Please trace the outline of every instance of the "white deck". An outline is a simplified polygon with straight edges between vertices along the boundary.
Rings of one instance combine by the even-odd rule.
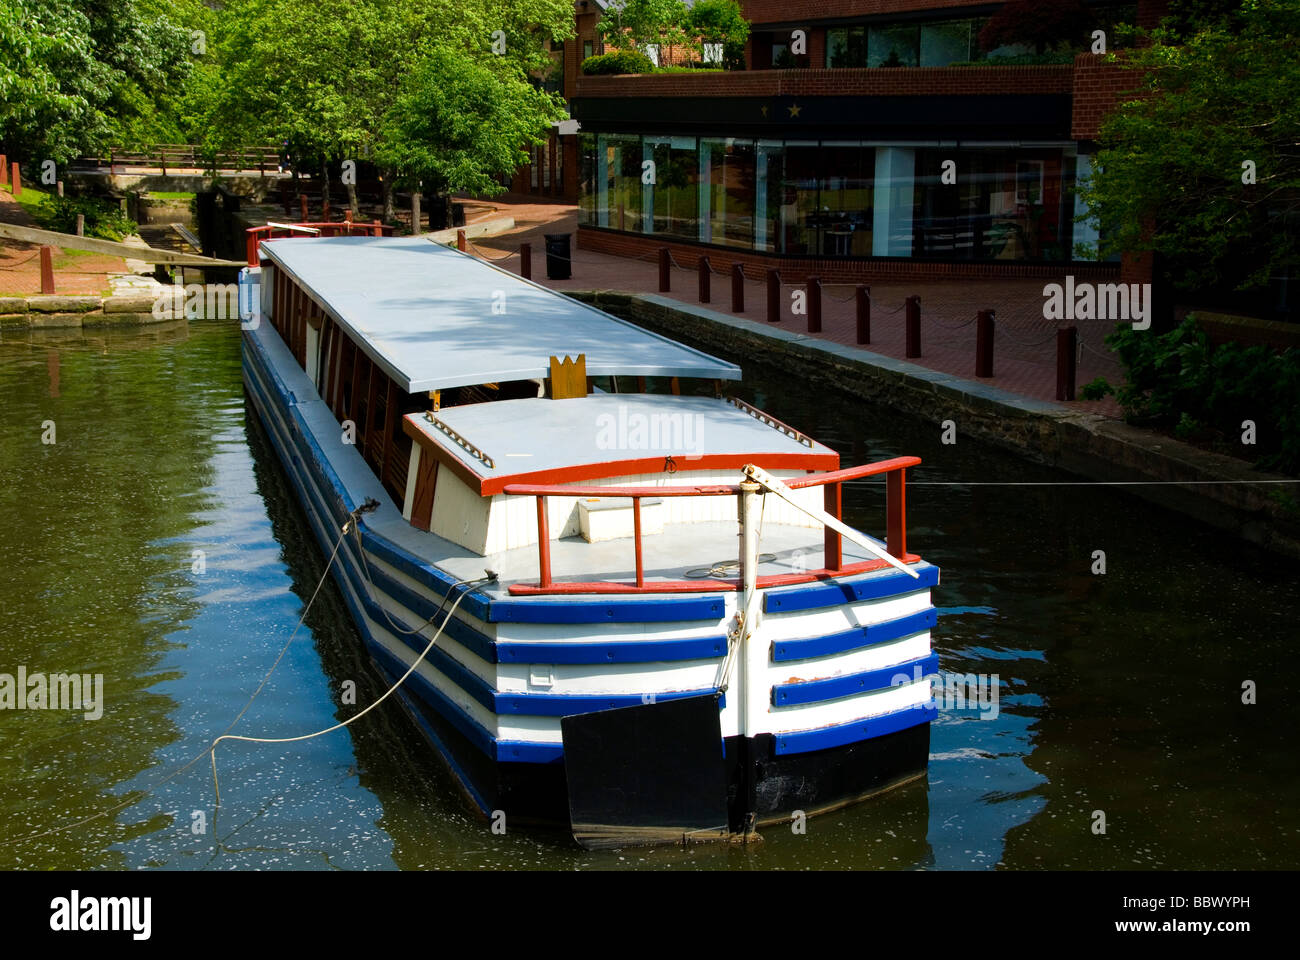
[[[550,356],[585,354],[588,376],[668,376],[739,380],[739,367],[647,331],[470,256],[420,238],[337,237],[333,238],[287,238],[262,243],[262,255],[308,290],[315,301],[407,392],[416,392],[495,382],[548,377]]]
[[[445,408],[433,415],[492,460],[491,468],[418,413],[406,419],[480,477],[486,478],[651,457],[673,457],[680,469],[690,470],[693,456],[752,456],[758,463],[782,455],[820,455],[834,457],[834,451],[818,442],[804,443],[759,420],[729,402],[715,398],[633,394],[594,394],[580,398],[560,400],[530,398]]]

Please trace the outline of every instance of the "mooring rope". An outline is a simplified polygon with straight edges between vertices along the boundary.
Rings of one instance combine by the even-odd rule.
[[[219,783],[214,751],[221,740],[235,740],[254,743],[285,743],[300,742],[322,736],[348,726],[374,709],[396,691],[417,668],[441,636],[447,624],[469,591],[460,593],[435,633],[424,649],[404,674],[379,697],[363,710],[351,717],[324,729],[298,736],[283,738],[268,738],[223,734],[214,740],[209,750],[211,758],[216,806],[220,807]],[[466,584],[495,580],[495,574],[490,574],[485,577],[459,581],[451,586],[443,599],[443,606],[453,590]],[[423,629],[427,623],[417,629]]]
[[[354,525],[359,514],[373,508],[363,505],[352,512],[340,531],[322,574],[289,638],[281,649],[274,662],[244,706],[225,729],[223,736],[237,724],[261,692],[282,660],[304,622],[327,577],[349,528]],[[220,736],[183,765],[148,788],[141,794],[124,801],[108,809],[71,823],[15,838],[0,841],[0,846],[28,841],[72,829],[117,812],[142,801],[172,780],[189,770],[206,755],[212,753]]]

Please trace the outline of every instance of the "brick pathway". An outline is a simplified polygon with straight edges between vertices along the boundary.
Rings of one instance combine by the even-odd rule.
[[[904,360],[904,300],[913,294],[921,297],[921,357],[910,361],[938,371],[974,379],[976,311],[995,309],[994,377],[981,382],[1034,399],[1055,400],[1056,322],[1042,318],[1043,280],[1012,280],[873,284],[870,351]],[[545,278],[545,233],[576,233],[577,209],[573,204],[536,202],[534,198],[509,194],[486,201],[501,215],[513,215],[518,227],[508,234],[471,241],[470,251],[518,273],[520,243],[532,243],[533,279],[557,290],[603,289],[658,294],[658,260],[622,258],[572,247],[572,279],[552,281]],[[1103,341],[1115,324],[1111,321],[1076,321],[1081,343],[1077,386],[1103,375],[1114,385],[1121,379],[1122,368]],[[856,346],[856,312],[852,285],[823,285],[822,337],[837,343]],[[698,304],[698,275],[694,265],[674,264],[669,297],[694,305]],[[766,284],[761,280],[746,280],[744,313],[733,315],[766,324]],[[731,276],[716,273],[712,276],[710,309],[731,315]],[[808,318],[791,314],[791,291],[802,286],[785,285],[781,326],[788,330],[805,332]],[[1068,403],[1069,408],[1118,417],[1120,409],[1111,397],[1101,401]]]
[[[122,274],[128,272],[124,260],[113,256],[56,248],[53,257],[56,293],[71,295],[104,295],[110,292],[110,274]],[[0,295],[17,296],[40,295],[40,279],[39,245],[0,238]],[[9,187],[0,188],[0,222],[29,227],[38,226],[27,210],[11,197]]]

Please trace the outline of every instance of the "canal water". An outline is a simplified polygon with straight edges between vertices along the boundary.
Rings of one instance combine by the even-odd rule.
[[[1300,685],[1283,658],[1297,637],[1300,568],[1111,489],[1085,486],[960,486],[961,481],[1072,482],[1073,478],[968,440],[942,445],[939,426],[815,391],[778,371],[752,369],[739,394],[842,451],[846,464],[908,453],[925,458],[909,485],[909,546],[943,568],[934,641],[944,674],[976,674],[998,684],[998,710],[944,709],[934,724],[928,777],[852,808],[808,821],[805,834],[769,827],[761,844],[587,853],[560,834],[511,829],[498,836],[468,808],[410,721],[392,701],[347,730],[289,747],[226,743],[217,752],[223,805],[214,812],[213,772],[203,748],[230,725],[292,634],[324,562],[244,399],[235,324],[181,323],[127,332],[6,333],[0,344],[0,502],[5,523],[0,600],[0,672],[103,674],[105,703],[99,720],[71,711],[0,710],[0,868],[330,869],[393,868],[709,869],[1294,868],[1300,865],[1300,795],[1292,711]],[[356,710],[340,700],[351,681],[361,705],[383,692],[335,588],[328,582],[273,676],[235,729],[250,736],[291,736],[319,729]],[[864,483],[846,490],[846,519],[873,533],[883,530],[883,490]],[[1257,703],[1242,703],[1245,682],[1255,683]],[[1098,550],[1105,553],[1105,574],[1092,573]]]

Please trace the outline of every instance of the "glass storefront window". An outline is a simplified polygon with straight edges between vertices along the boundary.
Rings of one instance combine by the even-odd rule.
[[[819,210],[816,220],[818,228],[818,249],[823,256],[870,256],[872,249],[874,150],[852,142],[823,142],[820,149]]]
[[[649,207],[653,212],[651,231],[693,240],[698,238],[700,217],[699,202],[700,171],[697,143],[693,136],[645,137],[649,160],[653,161],[655,174]]]
[[[1034,261],[1057,261],[1070,258],[1072,223],[1064,184],[1072,172],[1065,169],[1063,149],[917,150],[915,243],[913,255],[920,258]],[[940,178],[943,160],[954,159],[958,165],[958,184],[942,185]]]
[[[700,143],[701,159],[702,177],[708,184],[706,209],[707,219],[702,225],[701,240],[715,244],[738,247],[753,247],[755,231],[756,153],[754,140],[726,139],[702,139]]]
[[[598,195],[596,209],[597,225],[623,231],[642,232],[642,150],[641,137],[634,135],[600,134],[597,162]]]
[[[578,134],[579,172],[578,222],[581,225],[596,225],[595,209],[596,205],[596,136],[589,134]]]
[[[867,66],[871,67],[892,66],[904,66],[915,67],[918,63],[918,27],[914,25],[899,25],[878,27],[874,26],[869,29]]]
[[[585,134],[580,137],[579,223],[632,233],[654,233],[723,246],[746,248],[794,256],[841,257],[904,257],[938,260],[1064,261],[1070,258],[1074,238],[1072,185],[1077,164],[1072,148],[924,148],[884,145],[866,147],[854,141],[798,141]],[[957,183],[942,183],[945,160],[957,163]],[[642,183],[645,160],[654,162],[655,183]]]

